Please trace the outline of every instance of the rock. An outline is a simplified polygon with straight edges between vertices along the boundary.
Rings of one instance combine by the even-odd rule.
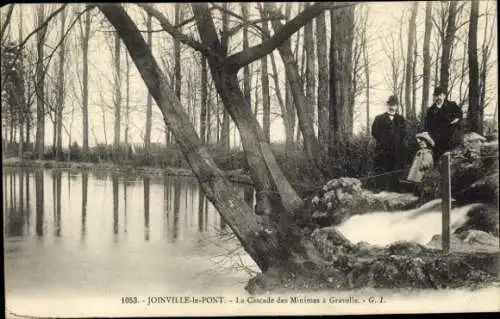
[[[399,241],[388,246],[387,248],[387,252],[391,255],[403,255],[412,256],[417,255],[427,250],[428,249],[424,246],[417,243],[405,241]]]
[[[480,202],[498,204],[498,182],[499,178],[498,171],[499,166],[498,161],[498,141],[484,143],[481,145],[479,154],[475,151],[468,150],[464,145],[455,149],[451,153],[451,177],[452,197],[456,199],[458,204],[462,205],[470,203]],[[436,165],[434,169],[424,176],[421,185],[421,192],[420,201],[422,204],[438,197],[440,193],[440,189],[441,177],[439,171],[439,165]]]
[[[313,220],[322,226],[335,225],[340,224],[352,215],[376,211],[393,211],[414,208],[418,201],[418,197],[409,193],[400,193],[388,192],[374,193],[368,190],[363,189],[361,181],[355,178],[342,177],[342,178],[330,180],[323,188],[324,193],[314,195],[311,200],[312,205],[316,211],[313,215]]]
[[[353,244],[334,227],[326,227],[317,229],[311,234],[310,238],[314,246],[318,251],[323,258],[327,260],[332,260],[338,257],[340,254],[348,252],[353,248]]]
[[[461,252],[471,252],[471,253],[484,251],[487,252],[496,252],[500,251],[499,239],[490,234],[481,231],[475,230],[469,230],[458,235],[456,234],[450,234],[450,251]],[[437,234],[432,237],[431,241],[427,244],[427,247],[435,249],[442,249],[442,238],[440,234]]]
[[[499,239],[490,234],[483,231],[477,230],[469,230],[464,232],[457,235],[462,241],[464,243],[474,245],[483,245],[487,246],[498,247],[499,245]]]
[[[467,212],[467,219],[465,223],[454,232],[457,234],[470,230],[477,230],[492,234],[498,237],[499,235],[499,218],[498,209],[496,205],[481,205],[474,207]]]

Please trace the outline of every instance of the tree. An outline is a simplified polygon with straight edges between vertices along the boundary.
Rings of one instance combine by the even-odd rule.
[[[329,152],[331,158],[338,158],[345,150],[345,142],[352,135],[353,107],[353,96],[352,91],[353,77],[352,50],[354,35],[354,7],[352,6],[339,10],[334,10],[331,14],[330,64],[330,93],[329,116]]]
[[[61,13],[61,43],[59,51],[58,79],[58,87],[56,108],[55,121],[56,125],[56,129],[55,133],[57,137],[56,140],[56,157],[58,160],[62,160],[62,139],[63,113],[65,98],[65,58],[66,54],[65,33],[66,15],[66,11],[64,8]]]
[[[115,92],[114,97],[114,136],[113,143],[114,161],[118,163],[119,157],[120,138],[121,126],[121,75],[120,50],[120,36],[117,34],[115,34],[114,39],[114,64],[115,68],[114,77],[114,88]]]
[[[424,40],[423,47],[423,79],[422,98],[422,102],[421,111],[425,115],[428,105],[430,90],[431,65],[430,46],[430,41],[432,29],[432,1],[426,1],[425,22]]]
[[[469,75],[469,93],[467,117],[468,130],[482,134],[482,123],[480,113],[481,104],[480,106],[479,77],[479,70],[477,42],[477,32],[479,12],[479,1],[475,0],[471,0],[471,9],[469,22],[468,43],[468,53]]]
[[[224,108],[222,108],[223,115],[222,124],[220,131],[220,141],[222,145],[225,150],[230,150],[230,117],[228,111]],[[229,19],[228,15],[229,3],[224,3],[223,5],[222,20],[222,24],[223,34],[229,34]],[[245,72],[246,68],[244,71],[244,92],[245,96],[250,106],[250,84],[248,83],[249,79],[249,71]],[[226,54],[228,49],[226,44],[224,47]]]
[[[84,154],[88,154],[89,148],[89,114],[88,112],[89,94],[88,76],[89,72],[88,58],[91,24],[91,20],[90,11],[87,11],[83,19],[83,26],[80,19],[79,21],[80,33],[80,39],[82,54],[82,129],[83,141],[82,146]]]
[[[316,30],[318,73],[317,105],[318,136],[318,140],[324,156],[326,156],[328,151],[328,116],[329,112],[328,107],[329,96],[328,87],[329,89],[328,80],[329,82],[328,68],[327,35],[325,13],[323,13],[316,18]]]
[[[409,23],[408,35],[407,54],[405,73],[405,102],[406,118],[409,119],[413,117],[412,108],[412,83],[415,76],[413,71],[414,59],[414,48],[416,45],[416,20],[418,8],[418,2],[414,1],[412,6],[411,15]]]
[[[447,91],[449,84],[449,79],[450,75],[449,73],[452,49],[455,38],[455,34],[457,29],[456,22],[458,11],[458,1],[449,1],[449,6],[446,25],[446,30],[443,38],[442,47],[442,51],[440,67],[440,76],[439,85]]]
[[[145,142],[146,161],[149,163],[151,159],[151,139],[152,117],[152,98],[148,91],[147,96],[146,115],[145,134],[144,140]],[[147,14],[147,42],[149,47],[152,48],[152,16],[149,14]],[[176,9],[179,4],[176,4]]]
[[[370,60],[368,52],[367,24],[369,12],[367,8],[363,27],[361,33],[361,47],[363,58],[363,67],[365,78],[365,89],[366,111],[366,131],[369,136],[370,134],[371,125],[370,122],[370,84],[371,86],[370,77]]]
[[[316,98],[315,94],[316,82],[316,69],[315,64],[316,62],[314,34],[313,29],[313,20],[304,26],[304,47],[306,59],[306,102],[309,109],[307,113],[312,117],[311,121],[314,126],[314,121],[316,110]],[[316,156],[317,156],[321,153],[318,152]],[[326,45],[326,41],[324,44]]]
[[[182,77],[181,54],[181,42],[174,38],[174,78],[175,92],[176,96],[180,101],[182,94]],[[174,22],[177,26],[179,24],[183,18],[183,11],[179,2],[175,4]],[[167,144],[173,142],[172,134],[167,128]]]
[[[313,124],[313,119],[310,114],[310,109],[308,106],[308,101],[304,93],[303,82],[299,74],[297,63],[293,55],[289,42],[286,42],[278,47],[279,52],[283,61],[287,78],[287,81],[290,86],[293,99],[298,117],[300,130],[301,130],[304,142],[304,149],[307,157],[312,166],[316,171],[319,178],[326,173],[326,168],[323,162],[323,158],[317,154],[321,154],[319,143],[316,137]],[[282,24],[278,19],[273,19],[271,22],[275,33],[284,26]],[[266,2],[264,7],[268,13],[274,10],[271,3]]]
[[[44,97],[45,79],[45,74],[43,69],[45,36],[47,32],[47,24],[44,25],[45,13],[45,9],[43,4],[38,4],[36,15],[37,21],[37,36],[36,45],[37,51],[36,74],[36,84],[35,88],[37,99],[37,116],[36,133],[35,152],[39,160],[43,159],[45,141],[45,129],[44,125],[45,115]]]
[[[207,65],[206,56],[201,56],[201,98],[200,121],[200,137],[202,143],[208,143],[209,141],[207,134],[207,115],[208,93],[208,86]]]
[[[261,74],[262,96],[263,118],[263,126],[264,134],[266,137],[268,144],[270,141],[270,104],[269,85],[268,62],[267,55],[261,58]],[[262,21],[263,28],[264,33],[269,33],[268,21]]]

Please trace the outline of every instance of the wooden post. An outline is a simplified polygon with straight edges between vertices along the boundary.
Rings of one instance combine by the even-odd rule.
[[[450,161],[450,154],[451,153],[447,152],[442,155],[441,160],[441,187],[442,209],[442,249],[445,254],[449,252],[450,246],[450,222],[451,200]]]

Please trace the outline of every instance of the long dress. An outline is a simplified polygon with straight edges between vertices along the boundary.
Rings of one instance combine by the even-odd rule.
[[[407,180],[417,183],[421,182],[422,179],[426,171],[433,167],[434,162],[433,159],[433,152],[429,149],[425,148],[419,150],[416,154],[411,167],[408,175]]]

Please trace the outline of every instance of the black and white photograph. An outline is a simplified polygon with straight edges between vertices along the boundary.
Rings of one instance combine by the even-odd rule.
[[[500,312],[499,167],[498,134],[498,6],[495,0],[308,2],[7,3],[0,6],[2,181],[5,318],[52,318],[286,315],[408,314]]]

